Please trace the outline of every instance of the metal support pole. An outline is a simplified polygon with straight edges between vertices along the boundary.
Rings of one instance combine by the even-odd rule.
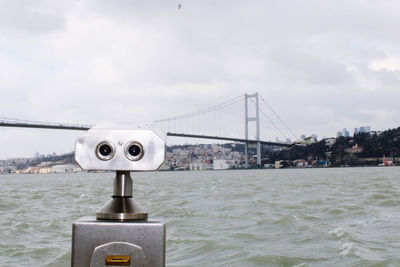
[[[114,193],[111,200],[109,201],[101,208],[96,212],[97,218],[99,220],[117,220],[121,221],[138,220],[144,220],[148,218],[148,215],[136,201],[132,196],[132,180],[129,171],[117,171],[116,176],[114,182]]]
[[[128,171],[117,171],[116,178],[115,176],[114,183],[114,192],[113,197],[132,197],[132,193],[133,189],[132,180]]]

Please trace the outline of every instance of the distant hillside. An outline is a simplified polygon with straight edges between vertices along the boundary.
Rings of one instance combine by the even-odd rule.
[[[0,161],[0,165],[3,166],[10,166],[15,167],[16,170],[22,170],[31,167],[37,166],[41,164],[45,163],[49,165],[60,164],[74,164],[75,162],[74,157],[74,153],[73,152],[61,155],[54,155],[56,154],[50,155],[44,155],[32,158],[24,158],[5,160]]]
[[[265,151],[262,160],[262,165],[281,160],[288,161],[288,166],[294,166],[289,161],[294,161],[299,159],[304,160],[310,165],[315,165],[314,163],[322,162],[327,166],[360,166],[371,165],[375,166],[382,162],[382,158],[392,158],[394,164],[399,165],[400,153],[400,127],[380,132],[362,133],[349,137],[327,138],[305,147],[299,146],[295,146],[290,149],[285,149],[281,151]],[[211,162],[215,159],[232,159],[240,165],[244,162],[244,144],[236,143],[227,143],[215,145],[206,144],[192,145],[175,145],[167,147],[167,157],[166,162],[173,166],[187,166],[192,162]],[[57,154],[37,156],[33,158],[25,158],[5,160],[0,160],[0,172],[9,172],[12,170],[22,170],[29,167],[62,164],[75,164],[74,152],[62,155],[55,155]],[[256,167],[255,154],[255,150],[250,148],[250,167]]]
[[[396,163],[400,154],[400,127],[380,132],[362,133],[354,135],[353,137],[339,137],[333,140],[325,139],[305,147],[296,146],[290,149],[274,153],[270,155],[270,161],[273,162],[276,160],[291,160],[302,159],[325,160],[329,161],[331,166],[336,166],[347,165],[352,166],[375,165],[382,157],[393,158]]]

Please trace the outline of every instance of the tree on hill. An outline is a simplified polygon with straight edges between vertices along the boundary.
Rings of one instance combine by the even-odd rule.
[[[287,149],[282,151],[272,153],[270,156],[271,163],[277,160],[315,159],[325,159],[328,154],[332,166],[349,165],[364,165],[366,161],[363,161],[359,159],[366,158],[399,157],[400,155],[400,127],[396,128],[390,129],[380,133],[361,133],[357,134],[352,137],[340,137],[336,138],[335,143],[331,146],[326,145],[325,139],[305,147],[296,146],[291,149]],[[364,150],[361,152],[349,152],[345,149],[351,149],[356,145]]]

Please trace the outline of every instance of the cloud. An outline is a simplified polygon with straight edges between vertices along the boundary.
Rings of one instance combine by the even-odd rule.
[[[400,42],[395,25],[400,23],[399,4],[393,1],[377,2],[361,0],[341,1],[332,3],[313,0],[295,1],[182,1],[182,8],[178,10],[175,1],[79,0],[62,2],[42,1],[1,2],[0,7],[0,87],[2,95],[0,103],[0,115],[24,119],[63,122],[92,123],[111,121],[135,123],[155,120],[192,112],[224,101],[247,92],[259,92],[298,135],[315,133],[321,136],[332,136],[340,129],[369,125],[373,128],[390,128],[399,125],[399,69],[398,47]],[[0,158],[19,154],[29,155],[27,145],[16,141],[19,131],[10,129],[2,134],[3,140],[9,139],[12,146],[0,153]],[[32,138],[28,142],[36,142],[46,153],[56,151],[65,152],[66,148],[56,141],[59,134],[46,133],[46,142]],[[274,139],[278,135],[271,125],[265,124],[265,138]],[[237,113],[237,121],[224,126],[237,125],[237,132],[242,133],[243,114]],[[239,104],[225,113],[243,112],[243,106]],[[73,143],[74,134],[66,135],[61,143]],[[202,130],[215,128],[217,123],[210,126],[204,125]]]
[[[33,35],[44,34],[59,30],[64,26],[65,21],[63,15],[67,7],[66,3],[55,3],[54,1],[42,0],[32,2],[28,0],[20,0],[11,2],[3,1],[0,4],[0,29],[4,32],[13,35]]]
[[[389,59],[385,59],[375,60],[370,63],[370,68],[374,71],[386,70],[387,71],[396,71],[400,70],[400,60],[395,58],[391,58]]]

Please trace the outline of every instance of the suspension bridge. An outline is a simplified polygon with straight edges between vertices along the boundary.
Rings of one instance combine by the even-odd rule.
[[[261,155],[263,146],[276,147],[286,147],[290,145],[290,140],[287,136],[288,133],[296,140],[298,138],[266,100],[259,93],[241,95],[219,104],[194,112],[178,116],[153,121],[150,124],[166,132],[167,136],[177,137],[207,139],[245,143],[245,166],[249,167],[249,148],[256,148],[257,165],[261,166]],[[7,127],[34,128],[49,129],[86,131],[94,125],[84,124],[71,124],[24,120],[16,119],[5,117],[0,117],[0,126]],[[264,132],[271,131],[273,128],[277,135],[284,138],[286,142],[282,141],[266,141],[267,137],[261,135]],[[240,122],[236,119],[240,117]],[[254,134],[252,138],[249,135]]]

